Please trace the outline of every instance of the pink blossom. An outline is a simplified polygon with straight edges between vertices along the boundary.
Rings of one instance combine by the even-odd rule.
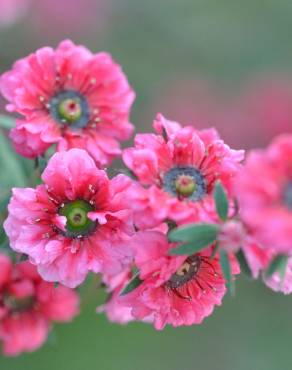
[[[135,138],[135,147],[126,149],[123,154],[123,159],[125,163],[137,177],[141,184],[134,183],[131,190],[132,204],[135,215],[135,224],[140,228],[152,228],[169,218],[178,223],[209,220],[211,214],[215,212],[213,196],[212,192],[216,181],[220,180],[230,194],[232,181],[239,168],[244,155],[243,151],[232,150],[221,140],[214,129],[199,131],[190,126],[182,127],[176,122],[168,121],[159,113],[154,123],[155,134],[138,134]]]
[[[134,97],[134,93],[119,65],[114,62],[109,54],[103,52],[94,54],[84,47],[74,45],[71,41],[67,40],[60,43],[56,50],[49,47],[41,48],[34,53],[16,62],[11,70],[3,74],[0,80],[0,89],[3,95],[9,102],[6,110],[20,114],[24,117],[16,122],[16,126],[11,132],[10,136],[17,152],[27,157],[32,158],[43,154],[51,145],[57,143],[57,150],[67,150],[75,147],[87,150],[99,166],[104,166],[121,153],[118,141],[129,139],[134,127],[129,122],[129,113]]]
[[[212,313],[215,305],[220,305],[226,291],[225,283],[217,256],[210,258],[212,248],[188,257],[184,256],[171,256],[167,254],[174,245],[169,244],[165,235],[155,231],[143,231],[136,235],[136,245],[143,244],[145,248],[137,248],[135,262],[140,272],[140,278],[143,282],[135,289],[126,295],[120,297],[120,301],[125,305],[132,308],[132,315],[139,320],[151,320],[157,330],[162,330],[167,323],[175,327],[183,325],[190,325],[202,323],[203,319]],[[231,257],[233,275],[239,272],[238,266],[235,259]]]
[[[237,196],[239,200],[241,217],[251,233],[263,249],[269,249],[275,253],[286,253],[291,254],[292,226],[292,135],[283,135],[276,138],[266,150],[254,150],[249,153],[244,169],[239,174],[235,183],[235,188]]]
[[[109,294],[109,298],[106,303],[101,306],[97,307],[97,313],[105,313],[108,319],[112,322],[121,324],[125,324],[129,322],[135,320],[131,313],[131,308],[124,305],[120,302],[119,298],[122,288],[128,283],[130,278],[132,274],[129,268],[116,275],[112,276],[103,275],[103,282],[107,285],[107,290]]]
[[[125,193],[130,181],[126,176],[120,175],[109,181],[105,172],[97,168],[94,161],[83,149],[72,149],[67,152],[54,153],[41,177],[44,183],[34,188],[14,188],[12,198],[9,205],[9,215],[4,225],[7,234],[10,240],[11,246],[14,250],[28,255],[32,263],[36,264],[41,275],[46,281],[58,281],[70,287],[75,287],[83,281],[89,271],[113,274],[120,272],[131,259],[131,252],[127,244],[134,231],[132,216]]]
[[[12,356],[18,355],[22,352],[32,352],[41,346],[45,341],[51,326],[51,321],[70,321],[79,312],[79,302],[78,295],[72,290],[60,285],[55,288],[53,284],[43,281],[37,272],[35,267],[27,261],[17,264],[13,266],[9,258],[1,253],[0,258],[0,339],[3,344],[3,351],[5,355]]]

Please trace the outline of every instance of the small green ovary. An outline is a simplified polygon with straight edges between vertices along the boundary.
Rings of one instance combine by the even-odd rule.
[[[184,175],[180,175],[175,181],[175,188],[178,194],[184,197],[188,197],[192,195],[195,191],[197,189],[197,185],[195,181],[192,176]]]
[[[90,111],[88,103],[86,97],[76,91],[72,90],[65,90],[58,93],[50,99],[48,106],[51,116],[64,127],[68,126],[72,130],[85,128],[88,124],[90,120]]]
[[[59,103],[58,110],[60,117],[69,123],[73,123],[79,120],[82,114],[82,109],[80,101],[81,100],[77,97],[78,98],[69,98],[64,100]]]
[[[65,235],[73,238],[85,236],[89,234],[95,230],[97,222],[93,221],[88,217],[88,213],[94,211],[94,207],[88,202],[83,200],[77,200],[70,202],[66,203],[61,209],[60,207],[59,214],[66,217],[67,221],[66,226],[66,230]]]

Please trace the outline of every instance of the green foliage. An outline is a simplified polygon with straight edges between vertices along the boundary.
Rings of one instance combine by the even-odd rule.
[[[135,289],[143,282],[139,277],[139,272],[134,275],[134,276],[129,282],[123,289],[120,295],[125,295],[131,292]]]
[[[230,293],[233,294],[234,292],[234,285],[232,279],[232,272],[230,262],[228,255],[228,253],[224,250],[222,249],[220,252],[220,263],[222,270],[224,276],[226,281],[226,285]]]
[[[171,242],[182,242],[183,244],[178,247],[171,250],[170,253],[172,255],[183,255],[185,254],[190,255],[195,253],[212,244],[216,240],[219,230],[218,226],[214,224],[199,223],[197,224],[192,224],[176,228],[170,231],[168,237]]]
[[[279,272],[281,276],[285,275],[285,272],[288,260],[288,256],[279,254],[281,255],[278,255],[272,260],[265,273],[266,278],[267,277],[269,277],[272,275],[276,272]]]
[[[221,182],[218,181],[215,186],[214,193],[214,197],[216,205],[216,208],[218,215],[222,221],[226,221],[228,217],[228,212],[229,206],[226,192],[221,183]]]
[[[241,272],[245,274],[248,278],[252,278],[252,273],[250,269],[244,254],[242,250],[241,250],[236,253],[236,255],[237,259],[240,265]]]

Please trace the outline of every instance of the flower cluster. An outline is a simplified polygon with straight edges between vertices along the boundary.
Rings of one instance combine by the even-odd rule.
[[[45,162],[45,167],[36,185],[30,188],[13,188],[8,207],[8,215],[3,225],[14,261],[27,258],[24,262],[12,262],[4,253],[0,255],[0,334],[5,354],[11,355],[34,350],[44,342],[52,320],[67,321],[78,312],[78,299],[73,289],[82,284],[89,273],[98,274],[108,294],[106,301],[96,312],[105,312],[109,320],[124,324],[136,319],[145,322],[160,330],[167,325],[177,326],[200,324],[219,305],[228,290],[233,293],[235,276],[242,271],[254,278],[260,276],[271,289],[289,294],[292,290],[292,249],[290,245],[292,232],[292,136],[282,136],[276,139],[267,150],[251,151],[243,165],[244,151],[231,149],[220,137],[215,129],[199,130],[192,126],[183,126],[158,114],[154,120],[152,133],[136,134],[133,147],[120,150],[120,141],[128,139],[133,130],[129,115],[134,93],[120,68],[107,53],[93,54],[82,46],[76,46],[70,41],[63,41],[56,49],[44,48],[15,63],[11,71],[4,73],[0,80],[1,93],[8,100],[7,111],[18,113],[19,117],[9,135],[16,151],[24,156]],[[105,168],[114,158],[120,156],[127,168],[111,178]]]

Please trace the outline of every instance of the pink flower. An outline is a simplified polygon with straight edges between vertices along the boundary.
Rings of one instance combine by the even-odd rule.
[[[169,218],[177,223],[208,220],[210,216],[215,210],[212,192],[216,181],[220,180],[230,193],[231,182],[240,167],[239,163],[243,158],[244,152],[230,149],[219,137],[215,129],[197,131],[192,126],[181,127],[178,123],[167,120],[159,113],[154,123],[155,134],[140,134],[135,136],[135,147],[126,149],[123,154],[123,159],[126,164],[137,177],[143,186],[136,184],[131,188],[132,203],[135,214],[135,223],[140,228],[152,228]]]
[[[52,144],[57,143],[57,150],[65,150],[76,147],[87,150],[95,160],[98,165],[104,166],[121,153],[118,141],[129,139],[134,127],[129,122],[129,113],[134,97],[134,93],[129,84],[119,65],[114,62],[109,54],[105,53],[92,54],[89,50],[82,46],[76,46],[71,41],[67,40],[60,43],[56,50],[46,47],[38,50],[33,54],[15,63],[11,71],[4,73],[0,80],[0,90],[9,103],[6,107],[8,111],[20,113],[24,118],[18,121],[10,136],[17,152],[27,157],[32,158],[43,154]]]
[[[245,168],[239,174],[236,180],[235,189],[239,201],[241,216],[251,233],[264,249],[269,249],[276,253],[286,253],[291,254],[292,226],[292,135],[284,135],[276,138],[268,148],[264,150],[255,150],[250,152],[247,159]]]
[[[108,319],[112,322],[121,324],[125,324],[129,322],[135,320],[131,313],[131,308],[124,305],[119,301],[119,297],[122,289],[128,282],[132,274],[129,268],[116,275],[112,276],[103,275],[103,282],[107,285],[107,290],[109,294],[109,298],[105,304],[97,308],[97,313],[105,313]]]
[[[151,319],[156,329],[161,330],[167,323],[175,327],[185,325],[200,324],[203,319],[211,314],[215,305],[220,305],[226,291],[224,278],[217,257],[210,259],[212,248],[188,257],[184,256],[168,256],[168,251],[174,246],[168,243],[165,235],[155,231],[148,231],[136,234],[136,245],[143,244],[145,248],[137,248],[135,262],[140,272],[140,278],[143,282],[135,289],[126,295],[120,297],[120,301],[125,305],[132,308],[132,315],[139,320]],[[234,259],[231,259],[233,274],[239,273],[237,264]]]
[[[9,258],[1,253],[0,258],[0,339],[3,344],[3,351],[5,355],[12,356],[18,355],[22,352],[32,352],[41,346],[45,341],[51,326],[51,321],[70,321],[79,312],[79,302],[78,295],[72,290],[60,285],[55,288],[53,284],[44,282],[38,274],[35,267],[26,261],[13,266]]]
[[[28,255],[33,263],[37,265],[39,273],[46,281],[58,281],[70,287],[75,287],[83,281],[89,271],[100,272],[106,272],[112,274],[118,273],[131,259],[131,252],[127,244],[134,231],[131,214],[125,193],[130,181],[126,176],[120,175],[109,181],[105,172],[97,168],[93,160],[84,150],[72,149],[67,152],[56,153],[50,160],[42,176],[44,183],[34,188],[14,188],[12,198],[9,205],[9,215],[4,225],[7,234],[14,250]]]

